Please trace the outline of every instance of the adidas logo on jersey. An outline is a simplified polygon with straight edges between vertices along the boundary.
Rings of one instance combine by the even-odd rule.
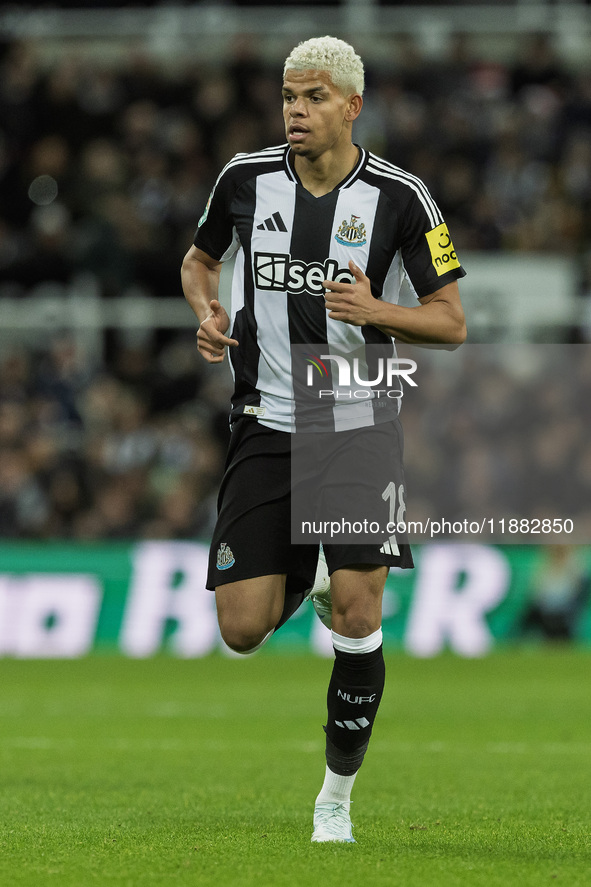
[[[315,296],[322,296],[326,293],[321,283],[325,280],[331,280],[337,282],[354,283],[354,279],[348,268],[340,268],[335,260],[329,259],[322,264],[317,262],[309,263],[294,259],[288,254],[260,253],[255,251],[254,258],[254,267],[255,285],[262,290],[295,294],[307,292]]]
[[[287,232],[287,228],[279,212],[275,212],[270,218],[266,219],[263,223],[256,226],[258,230],[266,230],[274,232],[278,231],[283,232]]]

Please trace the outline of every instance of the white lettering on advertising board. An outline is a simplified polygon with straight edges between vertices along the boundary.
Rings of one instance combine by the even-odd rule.
[[[92,650],[102,598],[101,584],[95,576],[80,574],[29,574],[25,576],[0,576],[0,655],[8,655],[20,658],[76,658]]]
[[[178,624],[169,641],[171,652],[182,657],[198,657],[210,652],[218,642],[218,634],[214,594],[205,588],[208,554],[207,549],[203,546],[188,542],[154,542],[139,544],[133,551],[133,571],[120,636],[120,646],[123,652],[134,657],[146,657],[154,654],[162,648],[167,620],[174,620]]]
[[[497,548],[481,545],[454,544],[426,546],[423,549],[405,635],[405,647],[413,654],[419,656],[434,656],[448,646],[455,652],[466,657],[482,656],[493,646],[493,638],[486,622],[486,615],[506,597],[510,587],[510,568],[506,558]]]

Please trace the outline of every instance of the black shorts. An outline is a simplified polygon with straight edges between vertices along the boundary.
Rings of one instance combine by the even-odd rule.
[[[218,500],[218,517],[210,549],[207,588],[213,590],[218,586],[232,582],[265,575],[286,574],[286,592],[301,592],[311,587],[315,576],[319,546],[317,538],[309,544],[294,544],[292,538],[292,434],[271,429],[245,417],[234,424]],[[338,569],[356,564],[370,564],[410,568],[414,566],[410,546],[401,539],[395,547],[373,543],[331,544],[330,535],[320,534],[330,574]],[[394,420],[400,446],[390,447],[398,478],[402,473],[400,425]],[[388,431],[381,426],[376,426],[384,435]]]

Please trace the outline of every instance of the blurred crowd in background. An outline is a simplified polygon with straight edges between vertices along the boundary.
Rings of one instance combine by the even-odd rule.
[[[216,489],[219,484],[228,434],[228,406],[231,390],[228,368],[210,375],[206,363],[196,365],[195,335],[176,338],[163,345],[155,356],[152,342],[120,343],[113,360],[98,367],[67,333],[55,336],[46,348],[14,347],[0,356],[0,539],[76,539],[80,540],[152,538],[171,539],[206,538],[213,528]]]
[[[284,142],[280,97],[281,65],[261,57],[255,37],[238,40],[228,62],[213,68],[193,58],[168,67],[136,45],[122,61],[103,63],[72,50],[50,64],[30,42],[0,44],[0,295],[26,300],[48,286],[68,288],[82,273],[105,299],[117,299],[130,293],[181,299],[179,268],[218,172],[234,154]],[[0,355],[0,538],[192,538],[210,531],[228,432],[226,416],[231,384],[227,369],[209,369],[196,353],[194,332],[156,331],[153,335],[107,332],[101,359],[89,355],[66,331],[35,343],[3,345]],[[578,265],[580,294],[591,293],[591,69],[572,69],[543,34],[526,39],[511,65],[474,57],[468,36],[457,34],[437,60],[425,58],[412,38],[396,38],[387,67],[367,61],[365,108],[356,126],[356,141],[425,180],[448,222],[458,251],[534,251],[570,257]],[[518,379],[504,378],[499,383],[510,418],[527,394]],[[466,467],[458,450],[456,470],[475,477],[485,456],[477,450]],[[473,377],[469,409],[494,389]],[[588,485],[591,455],[580,453],[581,470]],[[573,328],[570,342],[588,342],[587,331]],[[455,430],[454,447],[466,439]]]
[[[589,405],[591,401],[591,345],[487,345],[465,344],[458,351],[448,352],[404,348],[417,361],[416,388],[405,387],[401,417],[405,438],[405,472],[408,490],[407,519],[424,521],[473,522],[479,531],[461,536],[461,541],[523,542],[544,544],[555,519],[553,541],[584,543],[591,539],[591,438],[589,432]],[[448,529],[444,537],[457,542],[458,534]],[[429,532],[417,536],[422,541],[430,541]]]
[[[256,40],[241,39],[229,64],[214,70],[193,60],[165,70],[159,60],[132,46],[124,64],[102,64],[71,52],[52,64],[42,64],[33,44],[6,44],[0,51],[0,286],[27,290],[46,280],[66,283],[79,270],[95,275],[105,297],[119,296],[135,285],[154,295],[179,296],[178,269],[218,172],[234,154],[284,142],[280,97],[281,67],[267,64],[257,53]],[[367,88],[364,111],[356,124],[356,141],[425,180],[441,209],[459,249],[537,251],[580,258],[582,288],[591,286],[591,69],[571,70],[544,35],[531,36],[513,66],[473,58],[468,37],[457,34],[440,60],[425,59],[412,38],[394,40],[393,58],[386,71],[367,62]]]

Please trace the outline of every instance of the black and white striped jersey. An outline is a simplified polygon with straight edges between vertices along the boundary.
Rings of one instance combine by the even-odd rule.
[[[374,297],[396,303],[404,274],[419,298],[464,275],[442,216],[424,184],[419,179],[362,149],[356,167],[332,192],[317,198],[303,187],[295,171],[292,153],[286,144],[250,154],[237,154],[220,173],[195,236],[195,246],[221,262],[237,253],[232,282],[231,334],[240,347],[229,349],[235,381],[231,419],[246,414],[272,428],[291,432],[305,427],[300,420],[306,412],[306,399],[300,397],[316,368],[321,376],[314,389],[323,384],[322,408],[328,424],[336,431],[385,422],[398,413],[401,397],[380,396],[375,386],[368,402],[335,378],[337,365],[330,355],[372,353],[366,364],[375,363],[375,355],[396,356],[392,338],[372,326],[358,327],[329,318],[324,303],[323,279],[354,282],[347,264],[352,258],[370,279]],[[373,371],[364,364],[364,373]]]

